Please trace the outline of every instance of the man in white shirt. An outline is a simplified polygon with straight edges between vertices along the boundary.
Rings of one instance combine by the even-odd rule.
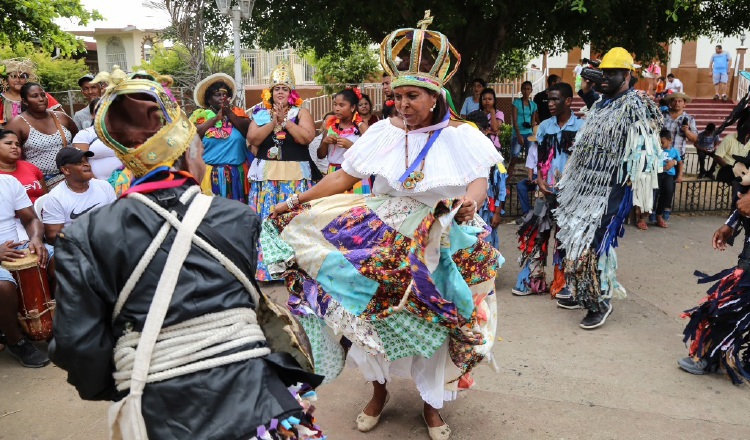
[[[71,147],[67,147],[60,150],[56,157],[56,165],[65,178],[64,182],[58,185],[50,191],[43,208],[43,220],[46,240],[53,244],[58,234],[64,227],[81,216],[97,208],[111,203],[116,200],[116,194],[111,185],[106,181],[95,179],[87,159],[94,156],[93,152]]]
[[[667,81],[665,87],[665,91],[668,93],[672,93],[683,92],[683,83],[679,79],[675,78],[673,74],[671,73],[667,75]]]
[[[40,267],[46,267],[49,259],[49,251],[42,242],[43,227],[36,215],[31,202],[24,188],[17,179],[9,175],[0,175],[0,261],[7,262],[12,262],[25,256],[23,250],[27,248],[30,252],[38,255]],[[16,282],[9,271],[0,266],[0,329],[3,333],[8,347],[8,352],[20,360],[24,367],[38,368],[48,364],[49,360],[46,354],[38,350],[30,343],[24,339],[19,329],[19,324],[17,316],[18,306],[18,298]],[[27,243],[20,243],[16,228],[15,217],[19,218],[30,239]]]

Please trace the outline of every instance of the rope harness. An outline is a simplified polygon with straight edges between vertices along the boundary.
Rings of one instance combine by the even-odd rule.
[[[201,194],[199,187],[191,187],[179,199],[184,204],[193,197],[182,222],[175,215],[141,194],[133,193],[127,197],[142,202],[166,220],[125,285],[115,306],[112,319],[116,319],[126,301],[166,238],[170,229],[174,228],[177,232],[155,292],[142,332],[128,332],[118,339],[114,351],[115,371],[113,375],[118,390],[131,390],[125,398],[112,404],[109,410],[110,439],[148,440],[141,408],[141,400],[145,384],[161,381],[227,364],[268,355],[272,351],[265,346],[217,357],[211,357],[250,343],[265,342],[265,335],[257,323],[255,311],[249,308],[237,308],[200,316],[166,328],[162,327],[182,266],[193,244],[207,252],[240,281],[258,305],[259,294],[250,281],[234,263],[195,233],[210,206],[212,198]]]

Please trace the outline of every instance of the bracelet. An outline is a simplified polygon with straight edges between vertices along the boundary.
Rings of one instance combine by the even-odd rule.
[[[290,211],[292,210],[300,204],[298,194],[292,194],[285,202]]]

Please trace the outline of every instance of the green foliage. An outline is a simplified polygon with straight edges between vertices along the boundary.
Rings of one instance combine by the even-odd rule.
[[[529,50],[515,48],[501,53],[496,64],[492,79],[506,79],[511,80],[522,76],[526,70],[528,62],[533,58],[533,54]]]
[[[513,129],[512,124],[508,123],[504,123],[501,127],[499,134],[499,139],[501,146],[501,153],[503,157],[507,161],[509,161],[511,156],[510,148],[511,146],[511,138],[513,133]]]
[[[429,28],[443,32],[463,56],[462,64],[449,87],[457,101],[461,102],[459,90],[474,77],[491,77],[500,56],[524,47],[534,53],[556,53],[591,43],[594,49],[603,52],[614,46],[622,46],[635,53],[640,61],[664,55],[661,44],[677,39],[694,39],[699,35],[735,35],[738,29],[750,28],[750,3],[746,0],[650,0],[636,4],[614,0],[505,0],[501,1],[473,0],[457,0],[442,2],[427,0],[399,0],[395,2],[361,2],[356,4],[323,0],[256,0],[252,20],[244,20],[242,26],[243,41],[246,46],[273,49],[289,44],[298,49],[312,49],[318,58],[340,52],[354,43],[365,44],[377,43],[395,29],[415,26],[429,8],[435,20]],[[206,35],[226,35],[219,41],[227,41],[226,32],[231,28],[226,18],[218,28],[206,27]],[[665,17],[664,11],[677,11],[677,20]]]
[[[379,63],[377,53],[372,49],[364,45],[354,43],[351,45],[349,50],[343,53],[339,52],[334,53],[318,58],[311,54],[307,56],[308,59],[316,69],[314,76],[314,80],[319,84],[330,85],[338,85],[357,84],[361,83],[378,71]],[[332,92],[335,90],[325,91]]]
[[[159,44],[155,45],[151,61],[135,67],[135,69],[153,70],[161,74],[167,74],[172,76],[175,80],[176,86],[193,88],[195,86],[189,82],[193,77],[193,73],[190,67],[190,62],[191,54],[185,46],[178,43],[169,49]],[[215,73],[222,72],[234,77],[234,55],[224,55],[216,50],[208,48],[205,52],[205,61],[207,68],[207,75]],[[250,69],[249,64],[243,60],[242,65],[242,69],[243,73]]]
[[[46,91],[53,92],[79,89],[77,82],[79,78],[88,73],[89,69],[83,60],[76,60],[64,58],[58,58],[54,59],[47,53],[36,49],[29,43],[24,44],[22,43],[14,46],[6,46],[0,48],[0,59],[5,59],[17,57],[26,57],[31,59],[36,65],[36,74],[40,82]]]
[[[85,25],[91,20],[99,20],[103,17],[96,11],[87,11],[81,4],[79,0],[5,0],[0,2],[0,45],[15,45],[19,43],[32,43],[39,44],[46,51],[51,52],[56,48],[60,49],[63,55],[70,55],[82,51],[84,47],[82,42],[73,35],[61,29],[56,22],[60,19],[72,19],[76,24]]]

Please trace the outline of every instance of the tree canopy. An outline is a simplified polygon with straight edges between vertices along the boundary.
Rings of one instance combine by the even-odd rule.
[[[56,92],[70,90],[77,90],[79,87],[77,83],[78,79],[89,72],[88,67],[83,60],[76,60],[59,57],[53,59],[49,53],[36,48],[30,43],[20,43],[13,46],[0,46],[0,59],[5,59],[19,57],[26,57],[32,60],[36,67],[35,72],[40,82],[47,92]]]
[[[84,49],[83,43],[73,35],[61,29],[55,21],[56,19],[65,18],[76,20],[78,25],[85,25],[91,20],[97,20],[102,18],[97,11],[88,11],[81,5],[80,0],[5,0],[0,2],[0,45],[9,45],[13,46],[19,43],[33,43],[41,46],[45,51],[52,52],[56,47],[64,55],[74,54]]]
[[[605,51],[611,47],[622,46],[635,53],[638,59],[647,60],[664,55],[663,43],[676,39],[693,39],[700,35],[733,35],[750,26],[750,3],[746,0],[650,0],[639,3],[623,0],[458,0],[444,2],[421,0],[395,0],[384,2],[332,2],[328,0],[289,0],[282,2],[270,0],[256,0],[252,20],[243,22],[243,40],[246,45],[270,49],[289,45],[302,49],[311,49],[320,57],[346,50],[354,43],[366,44],[379,43],[390,31],[405,27],[414,27],[429,8],[435,18],[430,28],[443,32],[462,55],[462,64],[450,85],[451,91],[457,92],[474,77],[491,78],[500,56],[525,47],[535,53],[564,51],[589,43],[598,51]],[[230,20],[219,18],[223,26],[207,28],[206,38],[227,42],[227,32],[231,31]],[[212,7],[207,8],[206,13],[217,17]]]

